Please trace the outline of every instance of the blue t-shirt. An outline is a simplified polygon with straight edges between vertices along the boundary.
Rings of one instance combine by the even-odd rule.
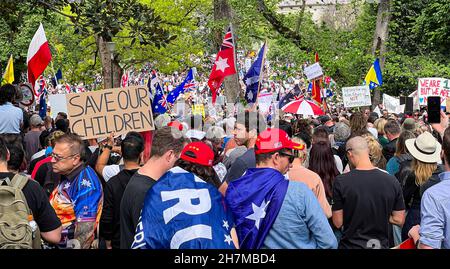
[[[14,106],[9,102],[5,103],[5,104],[0,106],[0,134],[5,134],[7,133],[16,134],[20,133],[20,125],[23,121],[23,111],[19,108]]]

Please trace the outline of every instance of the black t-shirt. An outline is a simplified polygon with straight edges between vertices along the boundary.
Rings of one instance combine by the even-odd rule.
[[[106,184],[104,191],[104,204],[101,218],[100,223],[100,235],[107,240],[112,240],[112,248],[116,249],[120,248],[120,206],[123,195],[127,185],[132,177],[138,169],[128,170],[124,169],[115,176],[110,179]]]
[[[392,211],[400,211],[405,209],[401,186],[396,178],[378,169],[368,170],[359,170],[355,169],[347,173],[337,176],[333,186],[333,211],[343,210],[343,235],[338,248],[350,249],[373,248],[372,244],[379,244],[381,248],[389,248],[389,233],[390,225],[389,221]]]
[[[39,226],[40,232],[49,232],[56,229],[61,226],[61,223],[55,212],[53,208],[50,204],[46,195],[44,191],[37,182],[33,180],[29,180],[22,190],[27,201],[29,207],[33,214],[34,219]],[[0,172],[0,178],[2,179],[8,177],[11,181],[15,174],[11,173]]]
[[[28,173],[31,174],[32,174],[33,171],[37,163],[41,160],[45,159],[48,156],[45,156],[45,154],[40,157],[36,158],[30,162],[30,164],[28,169]]]
[[[254,148],[251,148],[246,151],[243,155],[236,159],[236,160],[231,166],[228,172],[225,177],[225,181],[229,182],[233,181],[241,177],[246,172],[248,168],[254,168],[256,167],[256,163],[255,152]]]
[[[137,172],[131,177],[130,181],[126,187],[121,201],[120,210],[120,249],[129,249],[131,246],[134,240],[135,231],[137,226],[141,211],[143,207],[145,197],[147,192],[153,185],[156,181],[150,177],[140,174]]]

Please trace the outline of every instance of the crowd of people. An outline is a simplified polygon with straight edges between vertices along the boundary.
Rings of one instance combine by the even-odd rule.
[[[133,131],[117,137],[112,133],[102,138],[86,140],[71,132],[66,113],[61,113],[54,119],[48,116],[44,118],[15,106],[17,89],[11,84],[0,87],[0,165],[1,193],[6,185],[22,190],[28,210],[28,223],[31,228],[22,233],[8,232],[14,239],[4,236],[10,224],[16,225],[13,210],[1,216],[9,225],[1,224],[0,247],[111,249],[122,248],[167,249],[171,248],[266,249],[337,249],[394,248],[411,239],[418,248],[450,248],[450,132],[447,115],[442,111],[440,124],[427,124],[426,110],[397,114],[382,110],[379,114],[368,109],[361,110],[334,109],[324,116],[303,118],[299,115],[283,114],[269,122],[256,110],[238,110],[228,118],[218,121],[197,114],[175,119],[166,113],[155,117],[155,128],[149,137]],[[30,232],[39,242],[26,237]],[[151,154],[144,154],[146,146]]]

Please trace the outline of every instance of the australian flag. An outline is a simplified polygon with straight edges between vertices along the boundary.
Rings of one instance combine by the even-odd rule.
[[[263,245],[265,238],[272,226],[279,212],[288,188],[289,181],[277,170],[270,168],[249,168],[244,176],[234,181],[230,182],[226,194],[226,201],[233,214],[236,225],[236,229],[241,249],[259,249]]]
[[[187,77],[184,80],[184,81],[168,94],[167,101],[168,102],[172,104],[174,104],[178,97],[181,93],[184,93],[186,83],[187,84],[191,84],[194,80],[193,72],[192,68],[191,68],[188,73]]]
[[[296,86],[291,90],[283,97],[281,99],[279,102],[278,108],[280,109],[287,104],[292,101],[296,99],[303,94],[299,86],[298,85],[294,85]]]
[[[255,103],[257,99],[258,91],[258,89],[260,81],[261,73],[264,62],[264,60],[266,44],[264,44],[260,50],[257,58],[250,68],[247,73],[244,77],[243,79],[245,83],[246,87],[245,100],[246,98],[247,103]]]
[[[39,105],[39,116],[44,120],[45,116],[46,118],[47,109],[46,98],[47,92],[45,88],[41,90]]]
[[[131,247],[133,249],[235,249],[231,236],[231,230],[233,225],[231,212],[226,208],[224,199],[215,186],[202,180],[193,174],[176,166],[161,177],[146,194],[140,220],[137,226],[134,241]]]
[[[167,110],[168,105],[167,102],[166,97],[165,97],[162,89],[160,83],[157,83],[155,87],[156,91],[155,95],[153,99],[152,106],[153,113],[160,114],[164,114]]]
[[[62,73],[61,69],[58,69],[58,70],[55,75],[52,79],[52,84],[55,89],[58,84],[58,80],[61,80],[63,76],[62,77]]]

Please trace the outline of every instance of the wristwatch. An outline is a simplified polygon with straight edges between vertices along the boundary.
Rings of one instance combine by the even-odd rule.
[[[112,150],[113,147],[109,145],[105,145],[104,148],[108,148],[106,149]]]

